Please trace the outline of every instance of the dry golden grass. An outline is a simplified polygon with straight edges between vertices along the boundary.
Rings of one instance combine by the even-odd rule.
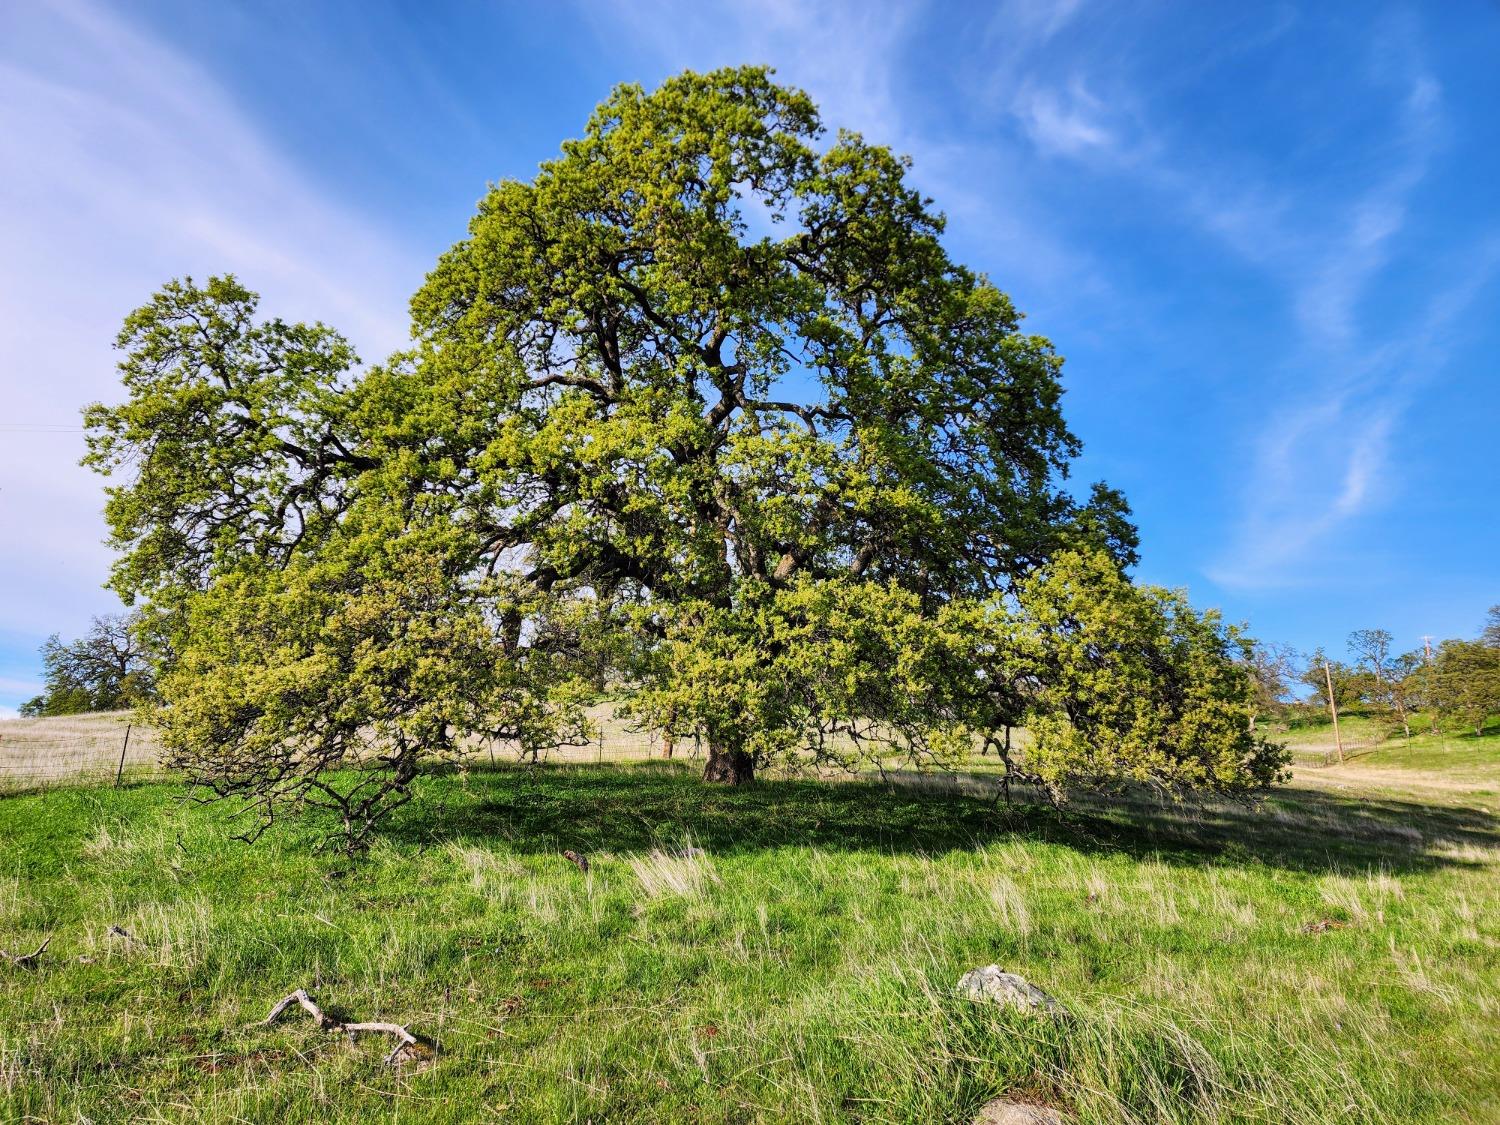
[[[102,712],[51,718],[0,720],[0,791],[37,788],[60,784],[112,780],[121,765],[121,751],[125,750],[124,771],[134,778],[159,769],[159,745],[153,730],[133,724],[129,712]],[[126,748],[127,727],[130,741]]]

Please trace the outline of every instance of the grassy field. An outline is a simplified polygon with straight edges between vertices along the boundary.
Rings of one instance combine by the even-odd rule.
[[[171,784],[62,789],[0,799],[0,946],[16,953],[53,939],[34,969],[0,964],[0,1121],[967,1122],[985,1099],[1002,1094],[1054,1106],[1081,1122],[1497,1122],[1500,1113],[1500,736],[1391,743],[1342,767],[1306,772],[1262,809],[1170,810],[1143,803],[1052,811],[998,807],[973,795],[774,779],[742,791],[706,790],[683,765],[505,767],[437,778],[354,872],[308,850],[326,824],[283,824],[254,848],[228,841],[224,811],[190,805]],[[347,1040],[295,1012],[262,1027],[271,1004],[299,986],[347,1018],[399,1020],[437,1045],[436,1056],[386,1066],[387,1036]],[[952,992],[961,972],[995,961],[1055,994],[1070,1014],[1055,1021],[971,1004]],[[588,855],[587,875],[559,856],[566,847]]]

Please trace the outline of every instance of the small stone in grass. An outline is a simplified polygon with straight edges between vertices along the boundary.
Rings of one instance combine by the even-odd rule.
[[[982,1106],[972,1125],[1065,1125],[1066,1119],[1056,1110],[1046,1107],[1014,1102],[1003,1099],[995,1099]]]
[[[1024,1010],[1041,1009],[1059,1015],[1063,1009],[1053,998],[1018,975],[1006,972],[993,964],[966,972],[958,983],[958,990],[973,1001],[997,1003]]]
[[[1308,923],[1300,928],[1303,934],[1318,934],[1333,930],[1346,928],[1347,923],[1333,918],[1325,918],[1317,921]]]

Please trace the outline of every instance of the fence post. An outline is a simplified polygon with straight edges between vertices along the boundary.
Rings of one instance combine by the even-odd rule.
[[[133,724],[127,724],[127,729],[125,733],[117,774],[114,784],[114,787],[118,788],[121,782],[130,736]]]

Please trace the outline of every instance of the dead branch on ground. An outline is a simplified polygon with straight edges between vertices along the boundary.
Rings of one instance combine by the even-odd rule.
[[[48,934],[39,947],[31,953],[15,954],[0,948],[0,957],[2,957],[15,967],[20,968],[34,967],[38,962],[39,958],[46,950],[50,944],[53,935]]]
[[[270,1026],[292,1005],[299,1005],[312,1016],[318,1027],[325,1030],[340,1031],[349,1035],[351,1040],[359,1033],[383,1033],[395,1035],[399,1042],[386,1058],[387,1064],[394,1065],[407,1053],[430,1053],[433,1048],[414,1035],[403,1025],[387,1022],[345,1022],[337,1020],[325,1013],[312,999],[306,990],[300,988],[275,1004],[263,1023]]]

